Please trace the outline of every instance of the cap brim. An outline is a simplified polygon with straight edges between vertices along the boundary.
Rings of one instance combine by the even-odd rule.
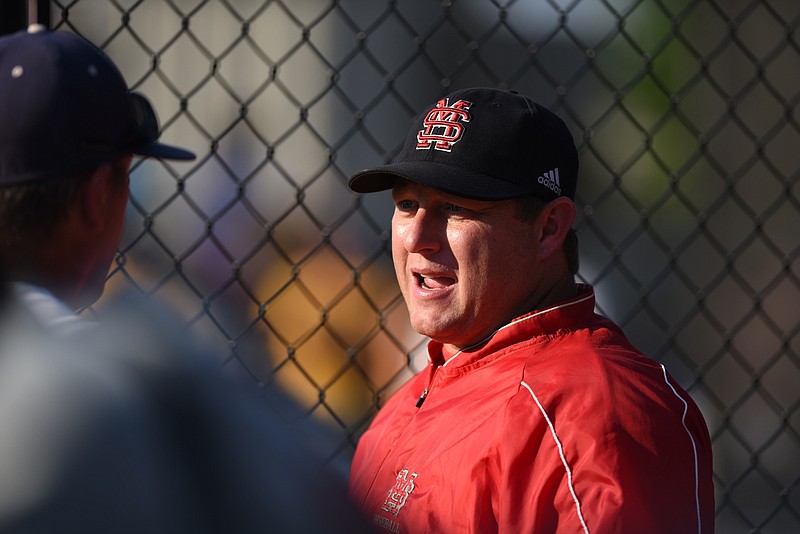
[[[392,188],[398,178],[409,180],[461,197],[479,200],[502,200],[537,194],[538,192],[517,184],[513,184],[482,173],[429,161],[423,162],[412,161],[408,162],[398,162],[357,172],[350,178],[349,187],[354,191],[360,193],[368,193],[381,191]]]
[[[156,142],[151,142],[140,146],[133,149],[132,152],[137,155],[170,160],[192,160],[196,159],[196,155],[190,151],[177,147]]]

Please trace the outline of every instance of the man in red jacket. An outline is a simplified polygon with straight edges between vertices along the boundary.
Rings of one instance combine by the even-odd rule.
[[[418,117],[396,162],[354,174],[349,187],[360,193],[392,189],[395,208],[392,224],[392,248],[396,274],[415,330],[430,338],[428,368],[410,380],[384,406],[358,444],[351,471],[350,492],[375,526],[397,533],[610,533],[712,533],[714,528],[712,453],[707,429],[698,407],[660,364],[642,355],[610,320],[596,314],[593,288],[576,283],[577,255],[574,196],[578,170],[577,150],[565,123],[546,108],[515,92],[476,88],[457,91],[436,102]]]

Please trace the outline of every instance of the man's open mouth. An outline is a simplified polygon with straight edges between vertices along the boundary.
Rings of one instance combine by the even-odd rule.
[[[415,277],[422,288],[433,290],[444,289],[451,286],[455,283],[455,279],[451,277],[422,274],[420,273],[415,273]]]

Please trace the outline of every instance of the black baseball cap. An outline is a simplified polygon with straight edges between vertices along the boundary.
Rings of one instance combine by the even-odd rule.
[[[578,155],[572,136],[564,122],[547,108],[516,92],[489,88],[469,88],[453,92],[439,100],[417,117],[400,153],[393,163],[360,171],[354,174],[349,181],[350,189],[360,193],[376,192],[392,188],[398,177],[420,183],[454,195],[481,200],[498,200],[533,195],[548,201],[561,196],[574,199],[578,170]]]
[[[193,152],[158,142],[159,128],[157,117],[150,103],[143,95],[130,91],[120,72],[107,55],[88,41],[74,34],[58,31],[50,31],[40,25],[0,38],[0,184],[11,184],[46,178],[84,169],[127,154],[179,160],[195,159]]]

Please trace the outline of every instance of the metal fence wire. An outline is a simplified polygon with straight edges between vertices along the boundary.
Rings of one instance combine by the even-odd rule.
[[[119,64],[130,85],[151,97],[161,117],[164,140],[193,148],[200,156],[192,163],[137,162],[133,170],[127,228],[107,289],[132,288],[168,302],[219,355],[223,371],[262,383],[277,382],[291,390],[310,416],[330,426],[339,437],[329,460],[347,464],[360,434],[385,398],[424,364],[425,340],[410,330],[389,257],[389,195],[355,196],[346,186],[347,177],[359,168],[390,161],[398,151],[414,114],[439,96],[459,87],[482,85],[515,89],[549,106],[569,123],[582,160],[578,193],[581,278],[596,287],[600,312],[614,318],[645,353],[664,363],[697,400],[707,419],[714,444],[718,532],[800,532],[800,237],[799,165],[800,131],[800,1],[780,0],[76,0],[50,2],[50,27],[81,34],[100,46]]]

